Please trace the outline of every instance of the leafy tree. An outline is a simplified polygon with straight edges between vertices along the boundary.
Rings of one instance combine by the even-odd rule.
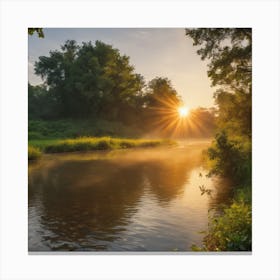
[[[177,113],[177,109],[181,101],[179,96],[176,91],[173,87],[170,80],[164,77],[156,77],[148,83],[145,93],[144,100],[144,110],[145,122],[147,126],[151,129],[156,129],[159,133],[162,131],[163,127],[169,124]],[[161,122],[163,125],[162,127]]]
[[[156,77],[148,83],[145,93],[145,102],[144,107],[152,114],[160,115],[165,112],[169,110],[173,110],[177,108],[181,102],[181,100],[175,89],[173,87],[170,80],[168,78],[160,77]]]
[[[29,35],[33,35],[34,33],[35,32],[36,32],[39,38],[44,38],[43,28],[28,28],[28,33]]]
[[[251,138],[251,105],[252,83],[252,36],[250,28],[203,28],[199,29],[186,29],[186,35],[192,38],[194,46],[200,46],[197,52],[203,60],[205,59],[209,60],[208,69],[208,75],[212,81],[212,85],[219,87],[214,96],[219,109],[219,113],[218,124],[229,133],[243,135]]]
[[[237,138],[233,139],[228,137],[225,131],[220,131],[216,136],[216,140],[212,146],[208,149],[208,153],[210,160],[215,160],[215,164],[209,174],[216,174],[224,176],[232,179],[233,183],[237,185],[251,185],[251,143],[243,139]]]
[[[211,218],[209,228],[203,241],[204,245],[203,250],[220,251],[251,250],[252,231],[251,224],[251,200],[250,196],[251,184],[251,167],[252,163],[251,144],[252,78],[252,36],[250,28],[202,28],[200,29],[186,29],[186,35],[192,38],[195,45],[201,46],[197,51],[203,60],[208,58],[208,75],[212,82],[212,86],[219,86],[214,95],[218,108],[218,115],[217,120],[218,128],[218,132],[212,145],[208,150],[208,155],[211,160],[213,165],[210,173],[225,176],[231,179],[237,189],[241,189],[243,193],[247,193],[248,201],[235,201],[229,206],[224,208],[222,213],[217,217]]]
[[[251,153],[246,147],[247,143],[251,143],[252,85],[252,57],[252,46],[251,29],[245,28],[204,28],[200,29],[187,29],[186,34],[192,38],[195,45],[199,45],[198,53],[202,59],[209,59],[209,65],[208,75],[212,81],[212,85],[220,87],[216,91],[214,95],[218,108],[218,114],[217,121],[219,132],[213,145],[209,152],[209,157],[217,162],[213,170],[216,173],[229,173],[229,169],[232,170],[231,175],[234,179],[243,177],[245,181],[249,181],[250,174],[244,170],[243,174],[240,174],[239,166],[242,165],[244,158],[244,150],[247,150],[246,162],[251,164]]]
[[[48,92],[47,88],[43,85],[33,86],[29,84],[28,85],[28,118],[31,119],[52,119],[57,117],[56,110],[57,112],[57,104],[54,96]]]
[[[199,29],[186,29],[186,35],[192,37],[194,46],[198,45],[202,47],[196,52],[201,56],[202,60],[206,59],[210,59],[208,74],[212,81],[212,85],[226,85],[232,87],[240,87],[249,89],[251,85],[252,63],[251,59],[252,51],[252,45],[251,28],[201,28]]]
[[[55,96],[60,109],[59,113],[61,117],[100,117],[113,120],[119,120],[125,122],[131,120],[131,113],[128,117],[129,112],[136,112],[142,105],[142,90],[144,86],[144,80],[142,76],[134,72],[134,68],[129,61],[129,57],[120,54],[118,50],[109,45],[96,41],[94,46],[90,41],[79,46],[74,40],[67,40],[60,50],[50,51],[49,57],[43,56],[35,63],[35,73],[41,76],[45,83],[49,87],[49,92]],[[134,116],[138,115],[134,113]]]
[[[146,93],[146,106],[149,107],[157,107],[168,106],[167,102],[174,102],[178,104],[180,103],[180,100],[178,95],[176,91],[173,87],[170,80],[167,78],[160,77],[156,77],[148,83],[148,85]]]

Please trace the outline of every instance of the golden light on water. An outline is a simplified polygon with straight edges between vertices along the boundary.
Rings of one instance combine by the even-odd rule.
[[[187,116],[189,111],[187,107],[186,106],[182,106],[178,108],[178,112],[180,117],[183,118]]]

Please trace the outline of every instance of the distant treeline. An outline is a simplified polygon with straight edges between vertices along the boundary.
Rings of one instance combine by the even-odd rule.
[[[131,64],[128,56],[120,54],[119,50],[100,41],[83,43],[79,46],[75,40],[67,40],[60,50],[50,51],[49,56],[41,56],[35,64],[35,73],[43,78],[44,84],[36,86],[28,85],[28,112],[30,120],[36,120],[53,121],[69,119],[76,120],[89,120],[95,124],[101,120],[120,123],[124,125],[136,127],[145,133],[154,133],[166,136],[179,136],[173,133],[173,127],[169,125],[178,118],[177,108],[182,102],[181,98],[173,87],[170,80],[164,77],[157,77],[146,83],[142,75],[136,73],[134,68]],[[189,116],[189,124],[184,127],[184,131],[180,131],[180,135],[197,137],[213,135],[215,109],[198,108],[192,111]]]

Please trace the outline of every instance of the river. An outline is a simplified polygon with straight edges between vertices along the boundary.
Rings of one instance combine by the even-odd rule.
[[[74,153],[45,155],[38,162],[29,163],[28,174],[28,247],[30,252],[47,251],[138,251],[162,252],[191,251],[192,244],[201,245],[203,236],[200,232],[208,228],[208,210],[214,208],[222,202],[226,202],[230,196],[230,192],[225,181],[217,178],[208,178],[202,159],[202,152],[209,145],[209,141],[185,141],[174,147],[134,149],[80,153]],[[201,194],[200,186],[212,189],[211,195]]]

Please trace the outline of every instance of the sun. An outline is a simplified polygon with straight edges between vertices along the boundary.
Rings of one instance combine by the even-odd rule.
[[[189,111],[187,107],[186,106],[182,106],[178,108],[178,112],[180,117],[183,118],[187,116]]]

